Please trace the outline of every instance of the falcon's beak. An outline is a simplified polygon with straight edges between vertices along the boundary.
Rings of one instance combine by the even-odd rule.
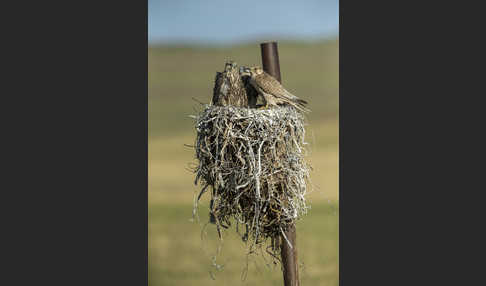
[[[249,68],[242,66],[240,68],[240,74],[243,75],[251,75],[250,70]]]

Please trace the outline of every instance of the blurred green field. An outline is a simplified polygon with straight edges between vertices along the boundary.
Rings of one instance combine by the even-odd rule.
[[[215,251],[217,242],[212,225],[207,227],[208,237],[201,241],[202,226],[207,220],[207,198],[203,199],[200,209],[202,224],[190,222],[194,192],[199,189],[193,184],[194,176],[189,170],[189,164],[194,162],[194,151],[183,144],[193,144],[195,137],[193,121],[188,115],[195,114],[198,102],[210,103],[215,72],[222,69],[226,60],[232,59],[243,65],[260,65],[260,46],[256,44],[228,47],[197,47],[151,46],[148,51],[149,83],[148,87],[149,115],[149,279],[151,286],[166,285],[227,285],[231,283],[238,285],[282,285],[282,275],[279,268],[272,267],[268,268],[263,260],[250,261],[247,279],[242,283],[241,274],[245,265],[244,244],[238,240],[233,229],[227,232],[218,262],[226,264],[221,272],[211,267],[211,254]],[[307,197],[312,208],[307,215],[297,223],[299,252],[299,261],[304,263],[301,273],[303,285],[338,285],[338,69],[338,40],[330,40],[321,42],[307,43],[279,42],[280,64],[283,84],[287,89],[310,103],[309,124],[306,128],[310,154],[308,158],[314,169],[311,175],[313,187]]]
[[[245,244],[236,236],[234,228],[224,233],[222,249],[215,262],[224,266],[219,272],[212,264],[212,256],[216,254],[218,242],[217,235],[211,224],[206,228],[208,235],[201,239],[203,225],[190,222],[191,205],[185,204],[159,203],[150,207],[149,212],[150,219],[149,224],[150,235],[149,248],[149,285],[282,285],[282,274],[278,266],[268,265],[264,259],[259,256],[249,258],[246,280],[242,281],[243,270],[246,265]],[[297,223],[297,242],[299,253],[299,262],[304,262],[300,269],[300,274],[302,285],[338,285],[338,224],[337,215],[338,209],[336,203],[322,204],[314,204],[309,214]],[[207,221],[207,211],[202,211],[209,205],[205,203],[201,208],[201,219]]]

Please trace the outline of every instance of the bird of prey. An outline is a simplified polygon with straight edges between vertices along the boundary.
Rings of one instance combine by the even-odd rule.
[[[256,90],[264,99],[265,103],[265,107],[287,104],[293,106],[297,109],[304,112],[309,112],[310,110],[304,106],[308,103],[306,101],[299,98],[288,91],[281,85],[279,81],[264,71],[261,67],[256,66],[251,68],[245,67],[241,69],[241,75],[250,75],[250,83]]]
[[[212,105],[225,106],[230,105],[238,107],[248,107],[248,99],[245,87],[240,75],[236,62],[230,61],[225,64],[225,68],[223,72],[217,72],[213,91]]]

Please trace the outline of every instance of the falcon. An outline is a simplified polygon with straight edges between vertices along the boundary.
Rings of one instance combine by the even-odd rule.
[[[306,101],[299,98],[288,91],[281,85],[279,81],[267,73],[259,66],[249,68],[247,67],[242,67],[240,73],[243,76],[250,76],[250,83],[256,90],[264,99],[266,108],[273,106],[288,104],[303,112],[309,112],[310,110],[304,106],[308,103]]]
[[[213,92],[212,105],[225,106],[230,105],[238,107],[248,107],[248,99],[245,87],[240,75],[240,73],[236,62],[230,61],[225,64],[225,68],[223,72],[216,72],[215,82]]]

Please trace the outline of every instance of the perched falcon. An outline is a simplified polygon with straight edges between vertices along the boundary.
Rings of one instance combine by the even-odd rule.
[[[248,107],[248,100],[246,90],[243,82],[240,75],[239,70],[236,63],[232,61],[225,63],[225,68],[223,72],[217,72],[216,74],[215,83],[213,91],[213,97],[212,101],[213,105],[225,106],[230,105],[238,107]]]
[[[257,90],[258,94],[262,95],[265,101],[265,107],[280,105],[284,104],[288,104],[296,108],[301,111],[307,112],[311,111],[304,106],[308,103],[306,101],[299,98],[289,92],[281,85],[279,81],[267,73],[263,71],[262,67],[255,66],[257,67],[246,68],[248,67],[242,68],[241,73],[242,76],[246,75],[250,75],[250,82],[253,87]]]

